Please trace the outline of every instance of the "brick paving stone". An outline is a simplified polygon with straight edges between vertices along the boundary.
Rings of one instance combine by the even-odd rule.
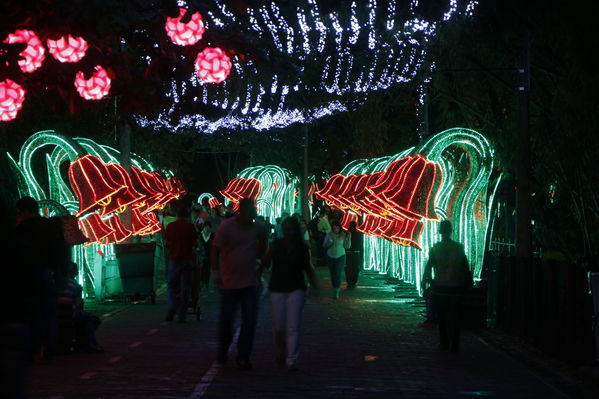
[[[564,388],[564,380],[530,367],[503,351],[486,336],[464,331],[462,352],[455,354],[436,351],[437,337],[435,328],[421,328],[423,305],[410,286],[375,274],[362,274],[359,288],[343,291],[340,301],[333,300],[326,269],[318,268],[323,288],[317,293],[311,293],[305,306],[299,367],[299,372],[289,373],[275,368],[268,297],[262,297],[252,363],[255,369],[245,372],[239,371],[232,361],[217,369],[213,381],[200,386],[204,389],[201,398],[402,398],[410,399],[427,398],[588,398],[599,397],[599,391],[583,390],[571,385]],[[57,358],[53,365],[33,365],[30,374],[30,398],[78,399],[105,398],[189,398],[214,362],[217,341],[216,332],[218,301],[217,292],[202,296],[203,318],[199,323],[191,316],[187,324],[163,322],[166,309],[164,295],[159,296],[157,305],[142,303],[131,306],[107,318],[99,329],[99,340],[107,351],[102,354],[65,355]]]

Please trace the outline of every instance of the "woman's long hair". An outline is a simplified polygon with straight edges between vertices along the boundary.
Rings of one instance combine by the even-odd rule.
[[[301,227],[299,222],[296,218],[292,217],[288,217],[283,220],[282,225],[282,230],[284,235],[284,239],[285,239],[294,246],[299,246],[304,245],[304,241],[302,236]],[[290,236],[285,235],[286,232],[290,232]]]

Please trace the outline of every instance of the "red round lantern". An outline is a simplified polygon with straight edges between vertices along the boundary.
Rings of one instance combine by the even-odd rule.
[[[77,72],[74,84],[79,94],[86,100],[100,100],[108,94],[111,86],[111,80],[106,69],[99,65],[95,67],[96,72],[93,73],[91,78],[86,80],[82,71]]]
[[[77,37],[75,38],[69,34],[68,36],[64,36],[57,40],[47,39],[47,46],[50,54],[61,63],[74,63],[79,61],[85,56],[88,45],[86,41],[81,37]]]
[[[186,13],[187,9],[181,7],[179,16],[175,18],[167,17],[165,28],[168,36],[175,44],[183,46],[193,45],[201,39],[205,29],[201,14],[198,12],[192,14],[190,21],[186,23],[179,22]]]
[[[22,107],[25,97],[25,90],[20,85],[9,79],[0,82],[0,121],[8,121],[16,118],[17,113]]]
[[[45,57],[45,50],[41,41],[33,31],[29,30],[18,30],[8,35],[4,42],[9,44],[20,43],[26,43],[27,47],[19,55],[24,58],[17,62],[23,72],[30,73],[40,68]]]
[[[195,68],[198,75],[203,81],[210,83],[220,83],[226,79],[229,76],[232,65],[230,58],[226,55],[222,49],[218,48],[213,48],[207,47],[197,55],[195,62]]]

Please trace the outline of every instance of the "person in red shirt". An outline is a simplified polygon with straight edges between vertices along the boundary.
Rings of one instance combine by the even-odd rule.
[[[189,220],[189,213],[186,207],[181,207],[178,212],[176,221],[172,222],[167,226],[165,236],[168,252],[168,312],[166,317],[166,321],[172,321],[175,314],[178,310],[178,321],[182,323],[186,321],[186,316],[191,287],[194,248],[197,241],[197,233],[193,225]],[[181,301],[176,301],[178,295]]]

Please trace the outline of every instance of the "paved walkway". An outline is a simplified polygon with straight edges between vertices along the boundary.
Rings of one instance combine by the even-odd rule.
[[[374,274],[362,274],[359,289],[343,291],[340,301],[330,300],[331,289],[324,269],[318,269],[324,287],[319,294],[311,296],[305,307],[299,372],[290,374],[276,368],[270,333],[270,315],[267,296],[261,300],[260,316],[253,357],[254,370],[241,372],[231,362],[220,368],[214,362],[216,348],[217,294],[213,292],[202,298],[204,317],[201,322],[191,320],[185,324],[163,322],[165,310],[164,296],[158,297],[158,305],[138,304],[108,316],[100,328],[99,338],[106,350],[104,354],[60,356],[53,365],[37,365],[31,368],[30,388],[31,398],[157,398],[419,398],[538,398],[599,397],[598,392],[581,391],[572,383],[515,360],[472,332],[464,332],[462,353],[454,354],[436,351],[437,336],[435,329],[419,327],[423,305],[421,300],[412,296],[405,286],[398,291],[393,281]]]

